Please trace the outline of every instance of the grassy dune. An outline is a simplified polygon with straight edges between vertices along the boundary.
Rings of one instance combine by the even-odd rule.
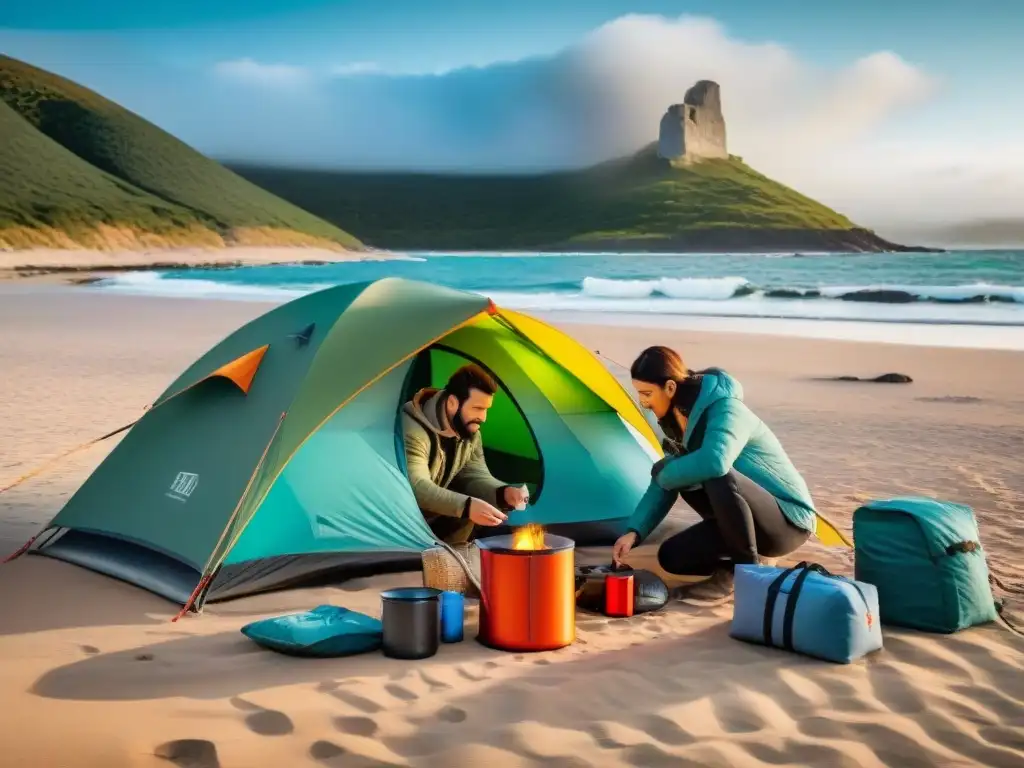
[[[294,244],[356,249],[362,246],[356,238],[248,181],[140,117],[92,91],[66,79],[11,58],[0,55],[0,213],[0,247],[17,248],[36,246],[106,248],[154,247],[163,245]]]

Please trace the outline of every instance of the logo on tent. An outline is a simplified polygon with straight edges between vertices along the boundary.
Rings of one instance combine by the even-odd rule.
[[[179,472],[172,483],[165,495],[178,501],[185,502],[191,495],[198,484],[199,477],[197,473]]]

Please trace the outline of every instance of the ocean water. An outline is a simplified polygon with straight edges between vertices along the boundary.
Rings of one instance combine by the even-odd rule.
[[[169,296],[280,302],[337,284],[394,276],[428,281],[488,295],[499,305],[557,319],[646,326],[753,332],[959,346],[1024,349],[1024,250],[911,254],[590,254],[406,253],[406,260],[131,273],[119,275],[95,284],[98,290]]]

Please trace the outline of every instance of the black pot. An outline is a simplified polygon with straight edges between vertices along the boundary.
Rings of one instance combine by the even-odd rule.
[[[431,657],[437,653],[440,643],[440,590],[425,587],[393,588],[382,593],[382,623],[383,627],[382,650],[387,657],[402,659],[421,659]]]

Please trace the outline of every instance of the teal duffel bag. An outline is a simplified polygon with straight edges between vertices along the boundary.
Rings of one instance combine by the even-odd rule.
[[[973,626],[995,621],[998,614],[989,579],[989,571],[973,510],[965,505],[924,497],[899,497],[869,502],[856,509],[853,518],[855,579],[875,585],[878,592],[881,623],[940,633],[951,633]]]

